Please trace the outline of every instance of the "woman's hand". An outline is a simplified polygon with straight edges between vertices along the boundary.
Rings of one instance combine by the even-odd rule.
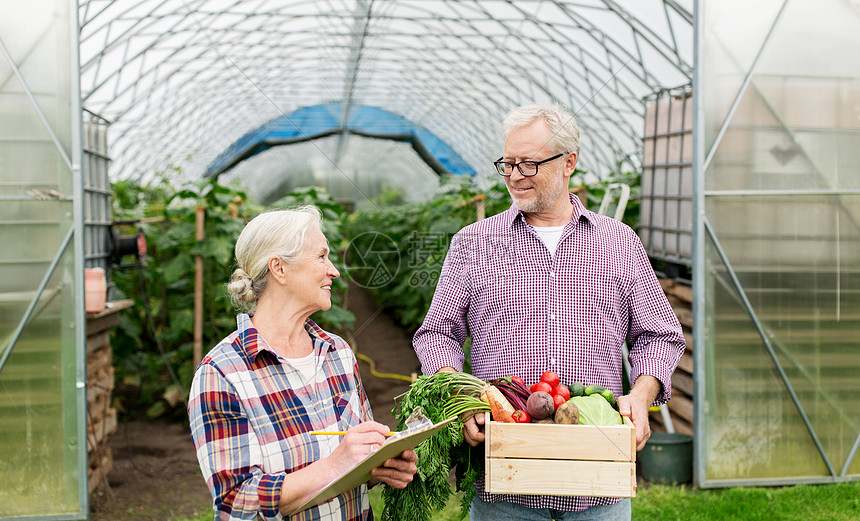
[[[414,475],[417,471],[417,454],[412,450],[404,450],[399,457],[386,460],[383,465],[371,471],[372,478],[371,483],[378,482],[382,482],[399,489],[405,488],[412,480]]]
[[[368,421],[355,426],[349,429],[336,449],[326,459],[334,470],[336,476],[342,475],[372,452],[378,449],[386,440],[385,435],[391,431],[387,426],[373,421]]]

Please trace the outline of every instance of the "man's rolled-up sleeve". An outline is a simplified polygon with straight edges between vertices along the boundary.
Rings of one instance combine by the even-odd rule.
[[[630,326],[629,331],[630,345],[631,380],[635,382],[636,378],[643,374],[651,375],[660,381],[662,388],[653,405],[659,405],[668,401],[671,396],[671,378],[685,349],[685,341],[682,328],[658,281],[640,239],[633,232],[631,242],[631,248],[635,275],[629,299]]]
[[[462,371],[465,357],[462,347],[468,335],[468,325],[467,318],[469,298],[468,287],[468,264],[470,260],[468,254],[469,246],[462,232],[455,235],[445,259],[431,304],[422,324],[415,334],[413,340],[413,346],[425,374],[433,374],[443,367],[449,366]]]

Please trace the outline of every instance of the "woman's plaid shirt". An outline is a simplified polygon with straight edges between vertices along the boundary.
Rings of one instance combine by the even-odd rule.
[[[192,385],[189,404],[190,427],[201,469],[212,495],[216,520],[258,519],[274,520],[283,519],[278,510],[279,493],[285,474],[302,468],[330,454],[340,441],[339,437],[310,436],[311,430],[344,430],[372,418],[370,406],[360,380],[357,362],[348,344],[341,338],[327,333],[309,319],[304,326],[313,339],[317,375],[309,381],[303,381],[298,371],[274,352],[258,334],[246,313],[237,316],[238,328],[209,352],[198,367]],[[370,510],[366,484],[294,516],[296,520],[363,520],[369,518]]]

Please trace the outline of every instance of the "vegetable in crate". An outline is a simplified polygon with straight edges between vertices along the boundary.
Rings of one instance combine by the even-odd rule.
[[[618,425],[623,423],[621,416],[609,403],[602,395],[598,394],[591,394],[593,395],[572,397],[570,400],[577,408],[579,412],[579,424],[584,425]]]
[[[554,423],[559,424],[565,424],[574,425],[579,423],[579,411],[576,405],[572,401],[568,401],[558,407],[554,416]]]
[[[553,387],[549,383],[541,381],[532,385],[529,389],[532,394],[536,392],[541,391],[548,393],[552,391]]]
[[[579,382],[574,382],[568,386],[571,396],[580,396],[584,395],[585,387],[583,383]]]
[[[584,394],[587,396],[595,394],[601,395],[612,407],[617,408],[616,400],[612,392],[606,388],[602,386],[598,385],[587,385],[584,390]]]
[[[517,410],[511,415],[517,423],[530,423],[531,419],[526,411],[521,410]]]
[[[567,399],[562,395],[558,394],[552,394],[553,403],[554,407],[554,412],[558,410],[559,406],[560,406],[565,403],[566,403]]]
[[[533,419],[540,420],[551,417],[555,411],[555,407],[552,396],[548,393],[543,391],[532,392],[527,401],[527,411]]]
[[[481,395],[481,400],[489,404],[493,420],[508,423],[516,423],[516,420],[511,416],[516,410],[498,389],[492,385],[488,385]]]
[[[531,392],[520,377],[513,376],[507,376],[488,381],[488,383],[497,389],[510,403],[513,409],[526,410],[526,401]]]
[[[566,402],[571,396],[570,390],[566,385],[560,384],[555,387],[552,391],[551,394],[554,396],[558,395],[563,397]]]
[[[546,371],[540,376],[540,381],[545,382],[549,384],[551,388],[554,388],[560,384],[560,378],[556,372],[550,371]]]
[[[456,490],[464,492],[461,507],[461,517],[466,515],[475,492],[472,485],[483,472],[484,447],[476,448],[464,443],[462,418],[480,412],[490,412],[490,405],[479,398],[490,387],[487,382],[463,372],[440,372],[429,376],[422,375],[412,384],[407,392],[397,398],[398,402],[392,413],[398,421],[397,430],[402,430],[409,415],[416,406],[421,406],[424,413],[434,423],[455,416],[459,418],[415,448],[418,458],[418,470],[412,482],[404,489],[385,487],[383,493],[384,507],[380,517],[384,521],[429,521],[434,513],[444,508],[452,492],[447,478],[453,468],[456,479]]]

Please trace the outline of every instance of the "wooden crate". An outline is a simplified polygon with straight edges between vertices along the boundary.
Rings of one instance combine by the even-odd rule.
[[[485,461],[486,491],[490,493],[509,494],[612,497],[634,497],[636,492],[636,441],[635,428],[625,416],[624,425],[612,426],[559,425],[551,424],[515,424],[490,421],[486,426]]]

